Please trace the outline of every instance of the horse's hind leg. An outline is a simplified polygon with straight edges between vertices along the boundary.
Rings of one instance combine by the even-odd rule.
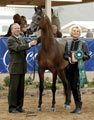
[[[65,103],[66,107],[65,105],[66,108],[70,108],[70,98],[71,92],[70,85],[67,79],[66,80],[66,76],[64,70],[62,72],[62,70],[58,73],[60,74],[58,74],[62,81],[64,86],[65,94],[66,98]]]
[[[69,95],[70,99],[69,97],[70,104],[71,102],[71,88],[69,78],[70,77],[69,74],[70,70],[69,72],[69,66],[67,66],[64,70],[66,77],[66,78],[68,81],[68,83],[70,87],[70,92],[68,93],[70,93]],[[65,106],[66,108],[67,101],[65,101]]]
[[[55,106],[55,96],[56,88],[56,84],[57,74],[55,73],[54,72],[53,77],[52,90],[53,96],[52,103],[51,112],[55,112],[56,111]]]
[[[44,69],[40,69],[39,67],[38,72],[40,81],[39,90],[39,103],[37,108],[37,112],[40,111],[41,111],[42,98],[42,95],[44,87]]]

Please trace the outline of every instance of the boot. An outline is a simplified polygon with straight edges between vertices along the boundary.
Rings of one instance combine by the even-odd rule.
[[[77,104],[76,102],[76,108],[72,111],[70,113],[80,114],[81,113],[82,103],[78,102]]]

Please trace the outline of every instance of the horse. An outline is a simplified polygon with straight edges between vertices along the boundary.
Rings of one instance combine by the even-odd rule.
[[[66,99],[65,100],[65,104],[66,108],[67,108],[70,102],[70,92],[68,80],[67,81],[66,76],[64,70],[68,64],[68,63],[64,58],[64,49],[66,42],[64,39],[59,42],[54,38],[52,31],[52,26],[50,21],[48,17],[42,10],[40,7],[35,7],[35,12],[32,18],[32,23],[31,21],[30,27],[31,31],[33,31],[37,29],[38,27],[41,31],[41,45],[39,50],[38,53],[37,57],[38,61],[38,71],[40,82],[39,91],[39,103],[37,109],[37,111],[41,111],[42,98],[42,94],[44,89],[44,74],[45,70],[49,70],[51,71],[53,75],[52,90],[53,95],[52,102],[51,111],[54,112],[56,111],[55,106],[55,96],[56,88],[56,84],[57,74],[60,77],[63,83],[64,87],[65,95]]]

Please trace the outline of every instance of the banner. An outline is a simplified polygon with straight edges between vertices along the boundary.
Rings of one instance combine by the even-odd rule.
[[[7,73],[10,71],[8,70],[9,64],[9,58],[7,46],[7,42],[8,38],[0,38],[0,73]],[[39,44],[35,46],[30,48],[31,49],[27,50],[27,54],[26,58],[27,62],[27,72],[33,72],[34,70],[34,58],[35,60],[35,69],[36,73],[38,70],[38,66],[37,57],[36,59],[38,51],[40,46],[40,44]],[[35,38],[26,38],[26,40],[31,41]]]
[[[89,60],[85,62],[85,70],[88,71],[94,71],[94,39],[88,38],[89,39],[84,38],[86,39],[82,38],[84,39],[80,39],[86,41],[88,45],[89,52],[90,58]]]
[[[9,59],[7,45],[7,40],[9,39],[5,38],[0,38],[0,73],[7,73],[9,72],[8,68],[9,64]],[[27,72],[30,73],[28,72],[33,72],[34,70],[34,58],[35,60],[35,70],[37,73],[38,69],[37,55],[40,45],[39,43],[38,45],[37,45],[33,47],[30,48],[32,49],[27,50],[27,58],[26,56],[27,64]],[[94,71],[94,39],[81,39],[87,42],[88,44],[90,55],[90,60],[86,61],[85,63],[85,67],[86,71]],[[30,40],[30,41],[34,39],[32,38],[26,38],[26,40]]]

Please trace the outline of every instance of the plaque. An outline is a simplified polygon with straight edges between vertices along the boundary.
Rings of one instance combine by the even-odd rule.
[[[78,61],[75,57],[74,55],[75,51],[71,51],[71,58],[72,62],[77,62]]]

